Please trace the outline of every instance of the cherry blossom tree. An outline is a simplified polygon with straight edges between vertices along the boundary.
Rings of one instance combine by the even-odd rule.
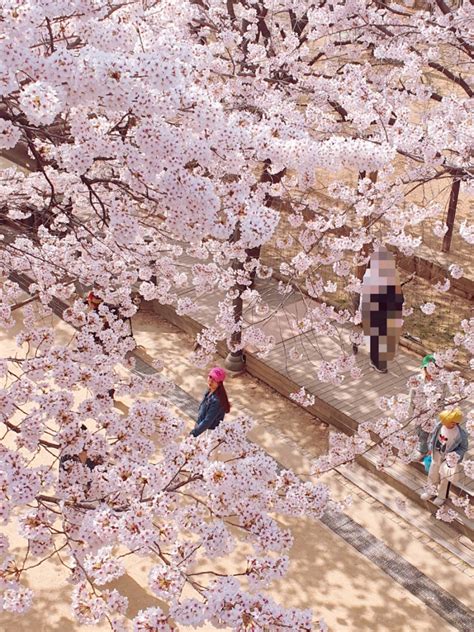
[[[0,265],[3,278],[0,319],[6,330],[16,324],[14,306],[24,298],[14,273],[23,275],[39,304],[26,306],[16,357],[4,358],[1,414],[3,426],[0,509],[4,520],[17,520],[29,551],[23,562],[12,557],[7,540],[1,539],[3,609],[22,613],[33,597],[21,581],[30,566],[53,555],[62,560],[74,583],[73,610],[79,621],[92,624],[106,619],[115,630],[125,629],[126,597],[103,585],[125,573],[127,555],[146,555],[150,560],[149,586],[161,604],[136,616],[134,630],[163,629],[209,622],[238,629],[311,629],[311,614],[279,606],[260,591],[285,572],[291,537],[269,514],[321,516],[333,504],[323,484],[304,483],[277,466],[245,438],[252,422],[242,416],[196,442],[185,435],[183,422],[170,411],[165,396],[170,386],[163,377],[125,376],[120,366],[133,369],[133,341],[124,323],[137,312],[134,295],[174,306],[179,314],[193,313],[196,296],[218,290],[224,293],[214,324],[199,335],[195,363],[205,367],[222,339],[235,354],[251,344],[264,355],[275,343],[260,326],[243,327],[241,303],[255,304],[265,323],[273,313],[255,282],[273,276],[258,256],[284,220],[290,227],[299,252],[279,267],[281,306],[293,291],[304,292],[309,309],[293,330],[332,334],[345,327],[353,344],[360,344],[360,313],[328,305],[322,271],[333,271],[337,286],[352,294],[360,292],[361,271],[379,242],[412,255],[422,242],[410,229],[441,214],[436,198],[417,204],[410,196],[427,184],[472,192],[472,90],[466,70],[473,51],[468,39],[469,2],[453,8],[441,0],[415,11],[402,2],[303,0],[176,0],[116,2],[108,0],[1,0],[0,149],[29,170],[3,169],[0,186],[3,231]],[[460,346],[472,353],[474,321],[462,321],[451,348],[438,352],[434,381],[418,387],[420,403],[414,416],[401,396],[380,403],[390,415],[361,426],[352,438],[334,435],[329,454],[314,465],[318,473],[362,454],[377,435],[382,465],[395,456],[408,462],[415,446],[406,426],[410,420],[429,425],[433,410],[446,404],[440,393],[447,387],[449,404],[467,400],[472,388],[459,372],[444,370]],[[342,345],[337,359],[319,363],[317,378],[334,384],[359,375],[353,353]],[[55,329],[43,324],[55,298],[69,303],[63,318],[78,331],[72,344],[61,342]],[[253,550],[240,570],[220,577],[211,562],[237,548],[240,535]],[[91,314],[75,296],[78,286],[91,286],[104,303]],[[125,418],[112,407],[110,390],[134,400]],[[322,204],[315,192],[322,180],[331,204]],[[472,244],[472,226],[462,223],[460,236]],[[293,397],[303,405],[311,402],[304,390]],[[177,294],[186,285],[195,289],[186,299]],[[453,278],[464,273],[457,266],[449,271]],[[472,477],[472,461],[466,462],[465,473]],[[217,448],[229,456],[216,458]],[[443,236],[444,222],[435,228]]]

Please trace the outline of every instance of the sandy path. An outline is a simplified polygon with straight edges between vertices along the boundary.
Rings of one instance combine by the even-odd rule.
[[[293,519],[284,521],[291,529],[295,538],[290,571],[285,579],[272,586],[271,594],[289,606],[310,607],[325,618],[331,630],[364,631],[425,632],[455,630],[449,624],[320,522]],[[323,452],[326,446],[328,431],[309,415],[254,379],[245,375],[228,381],[228,388],[235,412],[242,407],[254,412],[259,421],[251,436],[283,464],[294,467],[302,476],[308,472],[310,457]],[[350,515],[406,557],[439,583],[444,588],[468,604],[471,579],[453,565],[441,560],[437,552],[417,539],[410,529],[392,522],[367,498],[355,496]],[[80,632],[90,628],[73,622],[69,604],[70,585],[66,582],[63,570],[57,562],[49,561],[30,573],[30,586],[36,590],[36,601],[31,611],[23,617],[0,613],[0,630],[7,632]],[[143,313],[138,316],[135,329],[138,342],[146,347],[151,356],[162,356],[166,365],[165,372],[194,397],[199,398],[205,387],[204,372],[194,369],[185,358],[191,347],[191,341],[174,327],[152,314]],[[146,588],[146,580],[149,564],[138,558],[127,564],[127,574],[114,584],[131,600],[128,614],[131,618],[142,608],[156,604],[156,600]],[[9,536],[19,554],[25,550],[14,524],[0,530]],[[0,333],[0,344],[4,355],[12,354],[14,331]],[[347,493],[336,476],[326,477],[337,496],[341,498]],[[59,337],[65,340],[71,337],[71,331],[63,324],[54,319]],[[241,551],[223,565],[222,569],[239,561]],[[98,626],[97,630],[107,630],[108,626]],[[208,625],[200,630],[215,629]]]

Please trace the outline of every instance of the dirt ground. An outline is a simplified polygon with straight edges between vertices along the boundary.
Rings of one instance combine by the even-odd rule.
[[[302,608],[311,607],[317,615],[323,615],[331,631],[370,632],[426,632],[455,630],[450,625],[324,525],[304,519],[284,519],[284,524],[291,528],[295,541],[291,554],[291,565],[287,577],[271,586],[270,594],[287,605]],[[311,459],[325,451],[329,432],[319,421],[253,378],[245,374],[228,380],[227,385],[233,409],[230,418],[242,410],[253,412],[258,422],[251,437],[286,467],[293,467],[301,477],[309,474]],[[409,525],[397,524],[368,495],[355,493],[349,515],[436,581],[444,588],[472,607],[473,603],[469,587],[472,580],[456,566],[441,561],[438,552],[421,539],[420,534]],[[73,622],[69,603],[70,587],[59,564],[51,560],[32,571],[29,585],[37,592],[33,609],[24,617],[0,613],[0,630],[8,632],[85,632],[86,627]],[[138,343],[144,346],[152,357],[161,357],[165,364],[164,372],[191,395],[199,399],[205,389],[206,372],[193,368],[187,359],[192,347],[192,340],[152,312],[143,312],[136,318],[134,329]],[[156,600],[145,585],[150,563],[137,557],[128,562],[126,575],[112,585],[129,597],[130,605],[127,616],[131,618],[142,608],[156,605]],[[18,555],[24,554],[25,548],[14,523],[0,529],[10,537]],[[345,498],[348,492],[338,476],[330,475],[326,479],[337,499]],[[4,356],[12,352],[15,331],[0,332],[0,345]],[[236,567],[243,552],[243,548],[220,564],[222,570]],[[58,336],[63,340],[71,338],[71,330],[53,317]],[[95,629],[106,631],[108,627],[104,625]],[[212,626],[204,626],[201,630],[213,630]],[[188,427],[192,426],[193,420],[187,419]]]

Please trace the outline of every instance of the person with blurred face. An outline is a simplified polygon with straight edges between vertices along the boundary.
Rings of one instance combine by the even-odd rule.
[[[363,277],[361,292],[361,300],[362,322],[364,335],[370,339],[370,361],[372,368],[381,373],[387,373],[388,367],[388,362],[394,358],[402,330],[402,306],[404,301],[398,273],[393,255],[383,246],[378,246],[371,256],[369,265]]]
[[[208,385],[208,389],[204,395],[199,407],[198,416],[194,429],[190,433],[192,436],[197,437],[207,430],[212,430],[218,427],[223,418],[230,410],[230,406],[225,388],[223,383],[226,377],[226,371],[220,367],[215,367],[209,372],[207,381]]]
[[[437,495],[435,496],[429,492],[421,493],[421,500],[433,499],[435,505],[440,506],[445,502],[448,496],[451,483],[458,481],[462,471],[459,465],[468,449],[468,434],[460,425],[463,418],[462,411],[458,408],[442,411],[439,415],[440,421],[430,436],[428,444],[431,452],[431,463],[428,476],[429,483],[433,486],[437,486]]]
[[[434,353],[423,356],[420,367],[420,376],[418,379],[418,385],[411,388],[409,394],[409,400],[408,417],[416,416],[417,420],[416,431],[419,441],[418,449],[413,458],[418,461],[423,461],[425,457],[429,454],[428,441],[433,424],[434,413],[426,410],[426,396],[424,396],[424,385],[434,380],[430,370],[439,368],[436,364]],[[443,405],[446,395],[446,384],[442,385],[440,404]]]

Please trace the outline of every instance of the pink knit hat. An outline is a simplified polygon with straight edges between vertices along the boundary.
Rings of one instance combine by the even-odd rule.
[[[226,373],[225,370],[220,367],[215,367],[210,370],[208,376],[211,378],[216,382],[220,383],[224,381],[226,377]]]

